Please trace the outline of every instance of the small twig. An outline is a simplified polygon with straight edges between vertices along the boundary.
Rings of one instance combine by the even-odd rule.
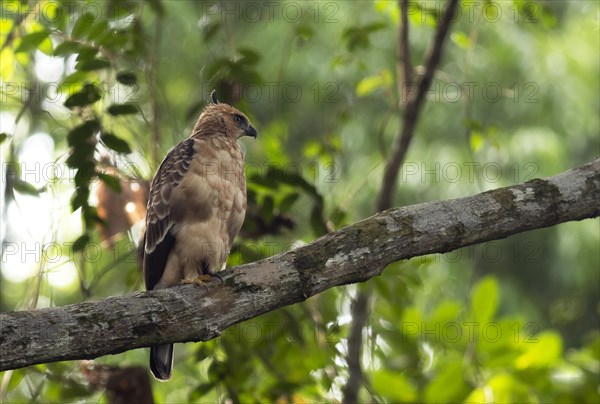
[[[475,12],[476,18],[470,33],[470,45],[465,58],[462,82],[467,83],[469,77],[471,62],[478,38],[480,26],[480,22],[483,14],[482,12]],[[463,92],[463,94],[467,94],[464,98],[464,107],[465,123],[472,121],[472,108],[471,108],[473,100],[469,91]],[[473,151],[470,144],[470,139],[472,131],[470,124],[465,124],[465,139],[468,152],[472,160],[474,160]],[[476,176],[479,189],[483,189],[480,176]]]

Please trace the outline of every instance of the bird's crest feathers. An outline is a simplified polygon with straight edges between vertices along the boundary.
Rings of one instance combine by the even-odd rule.
[[[217,91],[213,89],[213,90],[210,95],[212,103],[212,104],[216,105],[220,103],[219,102],[217,98],[216,92]]]
[[[237,139],[243,136],[247,136],[256,137],[256,131],[245,114],[236,108],[226,103],[222,103],[217,99],[216,90],[213,90],[210,95],[210,101],[205,107],[198,119],[194,127],[191,137],[200,137],[224,134],[234,139]]]

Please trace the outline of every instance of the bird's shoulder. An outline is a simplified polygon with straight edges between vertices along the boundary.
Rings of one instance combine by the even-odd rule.
[[[186,139],[175,146],[166,156],[159,167],[151,183],[147,215],[149,220],[156,219],[152,216],[164,217],[169,213],[167,212],[169,197],[173,189],[181,182],[194,158],[195,150],[195,141],[192,139]]]

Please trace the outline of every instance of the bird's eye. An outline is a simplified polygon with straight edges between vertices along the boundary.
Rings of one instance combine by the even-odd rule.
[[[236,114],[235,116],[234,114],[234,121],[237,123],[242,123],[244,120],[245,119],[241,116]]]

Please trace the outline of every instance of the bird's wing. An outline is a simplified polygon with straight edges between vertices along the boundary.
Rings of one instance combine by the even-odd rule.
[[[172,231],[174,224],[171,213],[170,199],[175,188],[180,184],[188,169],[194,157],[194,139],[187,139],[178,144],[174,149],[170,151],[161,164],[151,184],[146,219],[146,230],[144,238],[144,254],[143,265],[145,282],[147,290],[153,289],[162,277],[168,257],[175,243],[175,237]]]

